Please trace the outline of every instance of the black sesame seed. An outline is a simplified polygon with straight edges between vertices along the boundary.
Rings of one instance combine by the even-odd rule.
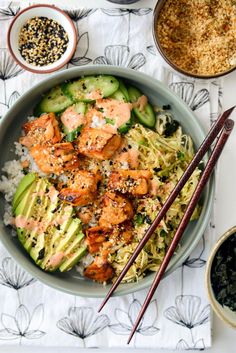
[[[44,258],[45,250],[45,248],[42,248],[39,252],[39,254],[37,260],[40,260]]]

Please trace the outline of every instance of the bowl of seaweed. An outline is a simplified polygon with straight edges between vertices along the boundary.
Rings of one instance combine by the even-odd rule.
[[[213,248],[207,263],[206,274],[206,283],[209,299],[213,309],[220,319],[232,327],[236,329],[236,225],[223,234],[219,239]]]

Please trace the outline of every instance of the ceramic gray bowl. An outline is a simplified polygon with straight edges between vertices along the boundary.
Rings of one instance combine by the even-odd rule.
[[[46,79],[35,86],[19,98],[0,122],[0,169],[6,161],[16,158],[12,152],[13,146],[13,142],[19,139],[22,124],[28,116],[32,114],[32,110],[39,100],[42,94],[52,87],[64,81],[76,78],[82,75],[105,74],[110,74],[123,78],[132,84],[135,85],[148,96],[152,104],[161,106],[165,104],[170,104],[176,120],[180,122],[186,133],[192,136],[196,148],[199,146],[204,138],[204,133],[200,125],[189,108],[172,92],[164,85],[151,77],[136,71],[118,67],[108,66],[89,66],[85,67],[75,68],[59,72]],[[5,247],[14,259],[32,275],[44,283],[59,290],[76,295],[91,297],[103,297],[109,288],[102,285],[81,277],[75,270],[65,273],[46,273],[36,266],[22,247],[17,238],[11,236],[11,230],[3,224],[4,201],[1,195],[0,204],[0,238]],[[201,237],[208,223],[213,202],[214,192],[214,182],[212,178],[206,188],[202,200],[202,211],[199,219],[189,224],[182,238],[181,247],[173,257],[170,263],[165,275],[169,274],[180,265],[186,259],[197,244]],[[144,288],[149,287],[155,274],[149,274],[138,283],[124,284],[120,285],[115,295],[122,295],[140,290]]]

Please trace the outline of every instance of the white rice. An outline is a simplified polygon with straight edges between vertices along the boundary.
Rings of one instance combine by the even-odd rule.
[[[84,269],[90,265],[94,260],[94,257],[89,253],[83,257],[82,258],[79,263],[79,264],[75,266],[76,271],[82,276],[84,276]]]
[[[5,212],[3,218],[4,224],[7,225],[11,225],[12,223],[12,208],[11,203],[16,190],[18,185],[20,181],[23,177],[24,175],[22,166],[20,162],[21,161],[13,160],[5,163],[4,168],[3,166],[2,170],[5,174],[1,176],[0,183],[0,192],[3,193],[6,201],[5,208]]]
[[[20,157],[20,161],[22,162],[26,161],[29,162],[29,166],[28,168],[29,172],[34,172],[38,173],[39,176],[46,176],[46,174],[41,171],[38,167],[34,160],[31,156],[29,152],[28,148],[22,145],[18,142],[14,142],[15,148],[15,154],[19,156]]]
[[[91,126],[91,128],[100,128],[106,124],[106,123],[105,119],[100,119],[99,117],[95,116],[93,116]]]
[[[6,174],[1,176],[0,185],[0,191],[4,194],[6,202],[10,203],[12,200],[17,187],[20,181],[24,176],[23,169],[21,164],[20,161],[14,160],[5,163],[4,168],[3,166],[2,171]]]

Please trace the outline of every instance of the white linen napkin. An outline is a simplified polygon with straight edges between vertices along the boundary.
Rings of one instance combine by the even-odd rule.
[[[122,297],[112,298],[101,315],[96,313],[101,300],[82,298],[64,294],[45,286],[34,279],[15,263],[0,244],[0,345],[18,345],[98,347],[127,347],[126,342],[131,329],[146,295],[146,290]],[[89,64],[119,65],[144,72],[162,81],[172,89],[191,107],[203,126],[207,130],[220,111],[222,94],[220,81],[202,82],[179,76],[167,67],[155,48],[152,37],[152,10],[147,8],[133,9],[118,8],[106,9],[85,9],[76,8],[67,10],[69,15],[77,26],[79,34],[77,50],[70,64],[65,67],[82,66]],[[210,244],[215,240],[213,217],[211,222],[198,246],[181,267],[162,281],[130,346],[140,348],[203,349],[211,346],[211,314],[204,287],[204,270]],[[6,47],[6,32],[11,20],[19,10],[20,4],[7,2],[0,9],[0,113],[1,117],[20,95],[46,76],[33,74],[25,71],[15,64]]]

